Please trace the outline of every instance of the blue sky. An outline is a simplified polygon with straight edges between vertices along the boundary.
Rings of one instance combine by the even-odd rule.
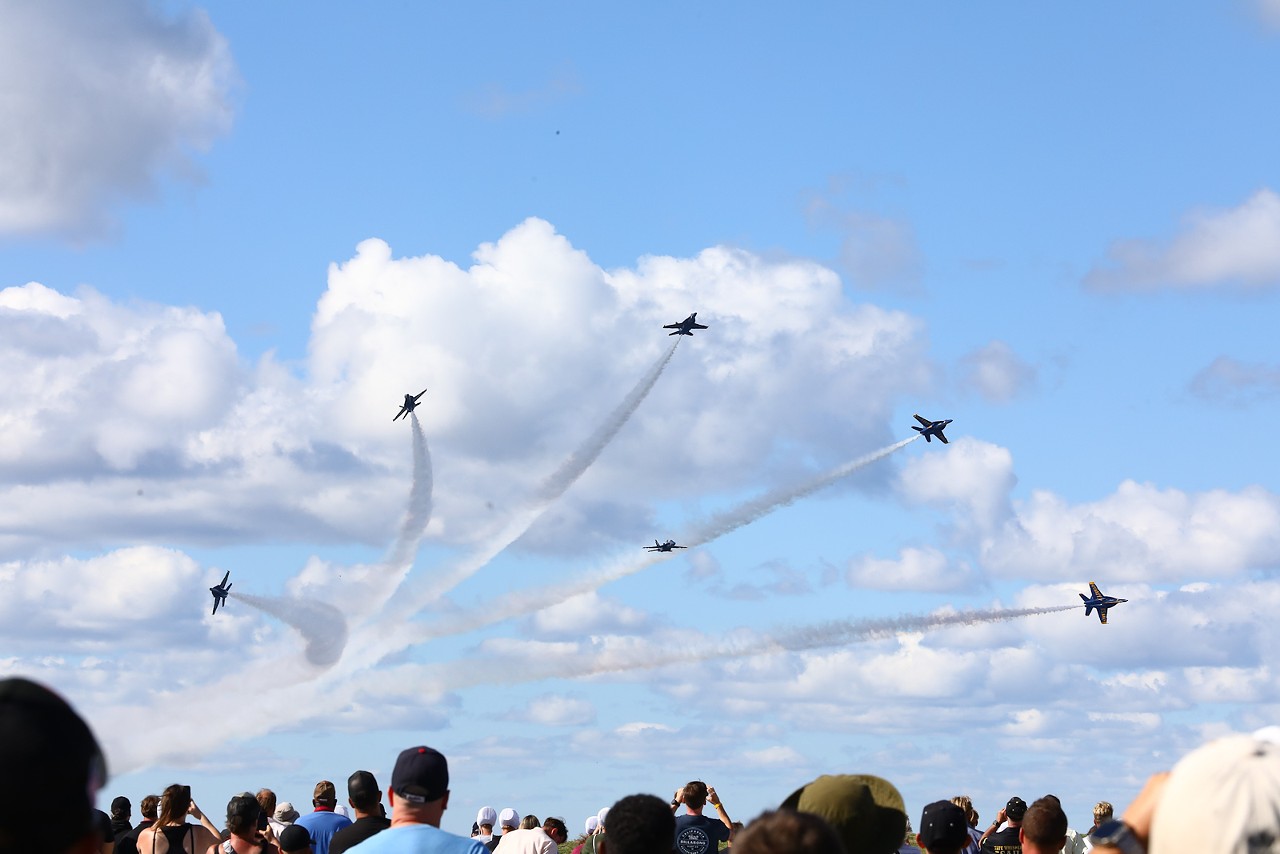
[[[1126,803],[1144,778],[1208,736],[1276,722],[1280,684],[1274,666],[1280,500],[1267,429],[1280,413],[1280,365],[1273,346],[1280,268],[1280,119],[1270,105],[1280,63],[1280,9],[1275,2],[1023,5],[711,3],[614,10],[587,3],[431,8],[417,4],[60,2],[0,5],[0,151],[0,464],[0,664],[63,689],[95,723],[117,772],[107,791],[138,797],[181,779],[213,813],[233,792],[265,785],[302,804],[317,779],[388,770],[399,748],[426,741],[453,760],[454,796],[445,827],[462,831],[482,804],[580,820],[621,795],[708,780],[736,818],[749,819],[819,773],[881,773],[902,789],[914,820],[925,802],[967,791],[986,817],[1012,796],[1057,792],[1081,829],[1095,800]],[[644,563],[643,542],[694,537],[708,523],[909,437],[912,413],[954,419],[949,446],[916,442],[667,561]],[[211,618],[205,589],[230,569],[236,593],[329,602],[300,620],[309,633],[348,638],[338,661],[308,662],[299,632],[238,598]],[[934,615],[1071,604],[1091,579],[1129,600],[1104,628],[1078,611],[919,631]],[[770,639],[900,615],[912,629],[840,644],[745,655]],[[710,329],[676,347],[658,328],[696,310]],[[420,427],[390,420],[403,393],[426,387]]]

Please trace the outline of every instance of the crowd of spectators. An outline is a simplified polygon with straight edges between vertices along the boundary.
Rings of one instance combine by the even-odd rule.
[[[87,723],[56,693],[24,678],[0,679],[0,769],[0,802],[22,808],[0,810],[0,854],[310,854],[490,854],[711,854],[727,846],[736,854],[1078,854],[1280,854],[1280,728],[1216,739],[1185,756],[1171,771],[1154,774],[1118,820],[1105,800],[1094,807],[1091,826],[1083,832],[1071,828],[1058,797],[1048,793],[1030,802],[1013,795],[984,828],[968,796],[940,799],[922,807],[914,833],[902,795],[890,781],[874,775],[823,775],[744,825],[733,822],[715,789],[698,780],[677,789],[669,802],[650,794],[629,794],[585,820],[583,835],[573,841],[564,820],[480,806],[470,838],[444,832],[439,825],[451,798],[447,758],[429,746],[412,746],[398,754],[385,795],[373,774],[360,769],[347,777],[345,805],[339,804],[337,785],[324,779],[314,787],[311,812],[301,812],[266,789],[233,795],[216,821],[197,805],[189,787],[177,783],[139,801],[140,822],[132,824],[132,802],[124,795],[112,799],[110,816],[94,807],[108,773],[99,746]]]

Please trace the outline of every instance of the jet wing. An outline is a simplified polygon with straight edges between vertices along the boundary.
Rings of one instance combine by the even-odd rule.
[[[695,322],[690,325],[692,329],[705,329],[709,328],[708,326]]]
[[[672,324],[665,325],[661,328],[674,329],[679,329],[683,327],[680,323],[676,323]]]
[[[225,574],[220,586],[225,588],[227,586],[227,582],[229,578],[229,569]]]
[[[407,408],[402,406],[400,410],[397,415],[393,418],[393,422],[397,420],[407,412]]]
[[[915,414],[914,417],[919,423],[925,427],[931,426],[932,422],[924,418],[918,414]]]
[[[1103,595],[1096,584],[1096,583],[1091,581],[1089,584],[1092,596],[1097,599],[1101,599]]]
[[[1098,616],[1101,624],[1107,624],[1107,608],[1098,608]]]
[[[945,444],[949,444],[948,440],[943,433],[939,431],[935,434],[937,438],[939,438],[941,442]]]

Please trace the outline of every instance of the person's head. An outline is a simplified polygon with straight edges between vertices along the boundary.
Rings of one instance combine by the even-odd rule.
[[[540,827],[540,822],[537,816],[532,814],[524,816],[519,825],[520,829],[531,830]]]
[[[123,796],[117,796],[112,801],[110,815],[113,820],[126,821],[131,817],[131,803],[127,797]]]
[[[1246,851],[1256,854],[1280,850],[1280,744],[1248,735],[1234,735],[1211,741],[1182,758],[1172,769],[1156,804],[1151,826],[1149,854],[1173,854],[1184,851],[1194,851],[1198,854],[1227,854]]]
[[[1005,809],[1006,818],[1011,825],[1016,826],[1021,823],[1028,809],[1026,802],[1019,797],[1013,796],[1007,803]]]
[[[504,808],[499,815],[499,824],[503,833],[519,828],[520,817],[518,812],[513,808]]]
[[[952,798],[951,803],[961,808],[965,815],[966,822],[970,827],[975,826],[976,820],[974,817],[974,811],[971,798],[966,795],[960,795]]]
[[[140,812],[143,818],[154,821],[157,816],[157,811],[160,799],[157,795],[147,795],[142,800],[140,804]]]
[[[313,795],[313,806],[318,809],[333,810],[337,803],[336,788],[333,782],[326,780],[322,780],[316,784]]]
[[[1065,844],[1068,825],[1067,818],[1058,799],[1053,796],[1046,796],[1035,801],[1026,811],[1021,823],[1019,836],[1024,854],[1055,854],[1061,850]]]
[[[957,854],[969,844],[970,840],[967,817],[963,808],[950,801],[936,801],[924,807],[921,815],[919,829],[917,835],[917,845],[930,854]]]
[[[584,831],[586,835],[590,835],[596,832],[596,831],[599,826],[599,819],[594,815],[587,817],[584,823]]]
[[[497,822],[497,812],[492,806],[482,806],[477,814],[476,823],[479,827],[481,835],[492,835],[493,828]]]
[[[256,798],[263,814],[267,816],[273,816],[276,809],[277,801],[277,796],[271,789],[262,788],[256,793]]]
[[[733,839],[733,854],[826,854],[843,850],[841,841],[827,822],[815,814],[786,809],[763,812]]]
[[[704,782],[695,780],[689,782],[683,787],[682,794],[682,798],[685,805],[689,810],[700,810],[705,806],[708,795],[708,788]]]
[[[441,753],[425,745],[406,749],[399,754],[392,773],[391,786],[388,796],[392,807],[393,822],[423,824],[439,827],[443,813],[447,807],[449,794],[447,761]]]
[[[248,792],[243,792],[232,797],[228,803],[226,825],[227,829],[232,835],[244,838],[254,838],[259,828],[258,820],[261,813],[261,807],[255,796]]]
[[[296,824],[292,824],[282,830],[278,836],[278,843],[280,850],[286,854],[306,854],[312,850],[313,841],[306,827]]]
[[[675,833],[675,818],[667,802],[653,795],[637,794],[622,798],[608,809],[608,829],[597,844],[597,851],[602,854],[670,854]]]
[[[290,824],[296,821],[299,817],[299,812],[290,801],[285,801],[278,804],[273,815],[274,820],[281,823]]]
[[[894,854],[905,840],[907,821],[904,802],[898,790],[888,781],[874,775],[824,775],[802,787],[782,802],[780,807],[815,814],[827,821],[842,841],[846,851],[862,854]]]
[[[566,824],[563,820],[557,817],[549,817],[544,820],[542,827],[543,830],[558,846],[563,844],[567,841],[569,836]]]
[[[1094,806],[1092,814],[1093,820],[1093,824],[1095,827],[1107,821],[1112,820],[1114,812],[1113,806],[1110,802],[1100,801]]]
[[[599,833],[605,832],[606,818],[610,809],[609,807],[603,807],[596,813],[597,823],[596,831]]]
[[[10,773],[0,774],[0,803],[24,805],[19,809],[0,810],[0,854],[23,852],[61,854],[68,851],[97,850],[94,804],[97,792],[106,780],[106,764],[98,744],[88,725],[64,699],[46,687],[18,676],[0,680],[0,767]]]
[[[349,776],[347,785],[349,803],[358,813],[367,815],[376,814],[377,807],[381,800],[382,794],[375,777],[370,771],[358,770]]]
[[[192,800],[190,786],[175,783],[165,788],[161,795],[157,824],[164,825],[185,823],[187,814]]]

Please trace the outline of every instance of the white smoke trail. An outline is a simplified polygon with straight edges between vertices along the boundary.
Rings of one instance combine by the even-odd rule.
[[[299,631],[306,640],[306,656],[309,662],[320,667],[327,667],[337,662],[344,650],[348,635],[347,623],[342,612],[329,604],[310,599],[287,597],[260,597],[248,594],[232,592],[230,596],[281,620]]]
[[[517,511],[497,533],[479,546],[475,551],[447,570],[444,576],[423,577],[395,606],[386,616],[388,622],[401,622],[437,599],[480,570],[518,538],[583,474],[626,423],[650,392],[676,352],[680,341],[678,337],[670,348],[653,364],[624,399],[605,420],[547,479],[537,490],[531,502]]]
[[[1076,605],[1059,606],[966,611],[891,618],[825,622],[752,637],[730,639],[707,646],[701,637],[673,647],[655,648],[647,646],[604,646],[595,655],[575,650],[556,659],[550,653],[535,660],[502,658],[491,661],[468,660],[428,665],[405,665],[366,672],[357,687],[348,686],[354,692],[402,691],[407,684],[415,691],[440,693],[487,684],[511,685],[560,678],[579,678],[725,659],[732,659],[850,645],[861,642],[952,627],[1002,622],[1077,609]]]
[[[585,576],[557,585],[512,593],[499,602],[487,603],[481,608],[427,625],[407,623],[399,626],[385,638],[392,651],[412,644],[468,631],[541,610],[582,594],[594,591],[608,583],[640,571],[658,562],[672,557],[672,553],[646,553],[642,556],[624,556]],[[817,491],[902,448],[920,437],[916,435],[841,465],[801,484],[777,489],[714,516],[694,529],[684,540],[691,546],[704,545]]]

